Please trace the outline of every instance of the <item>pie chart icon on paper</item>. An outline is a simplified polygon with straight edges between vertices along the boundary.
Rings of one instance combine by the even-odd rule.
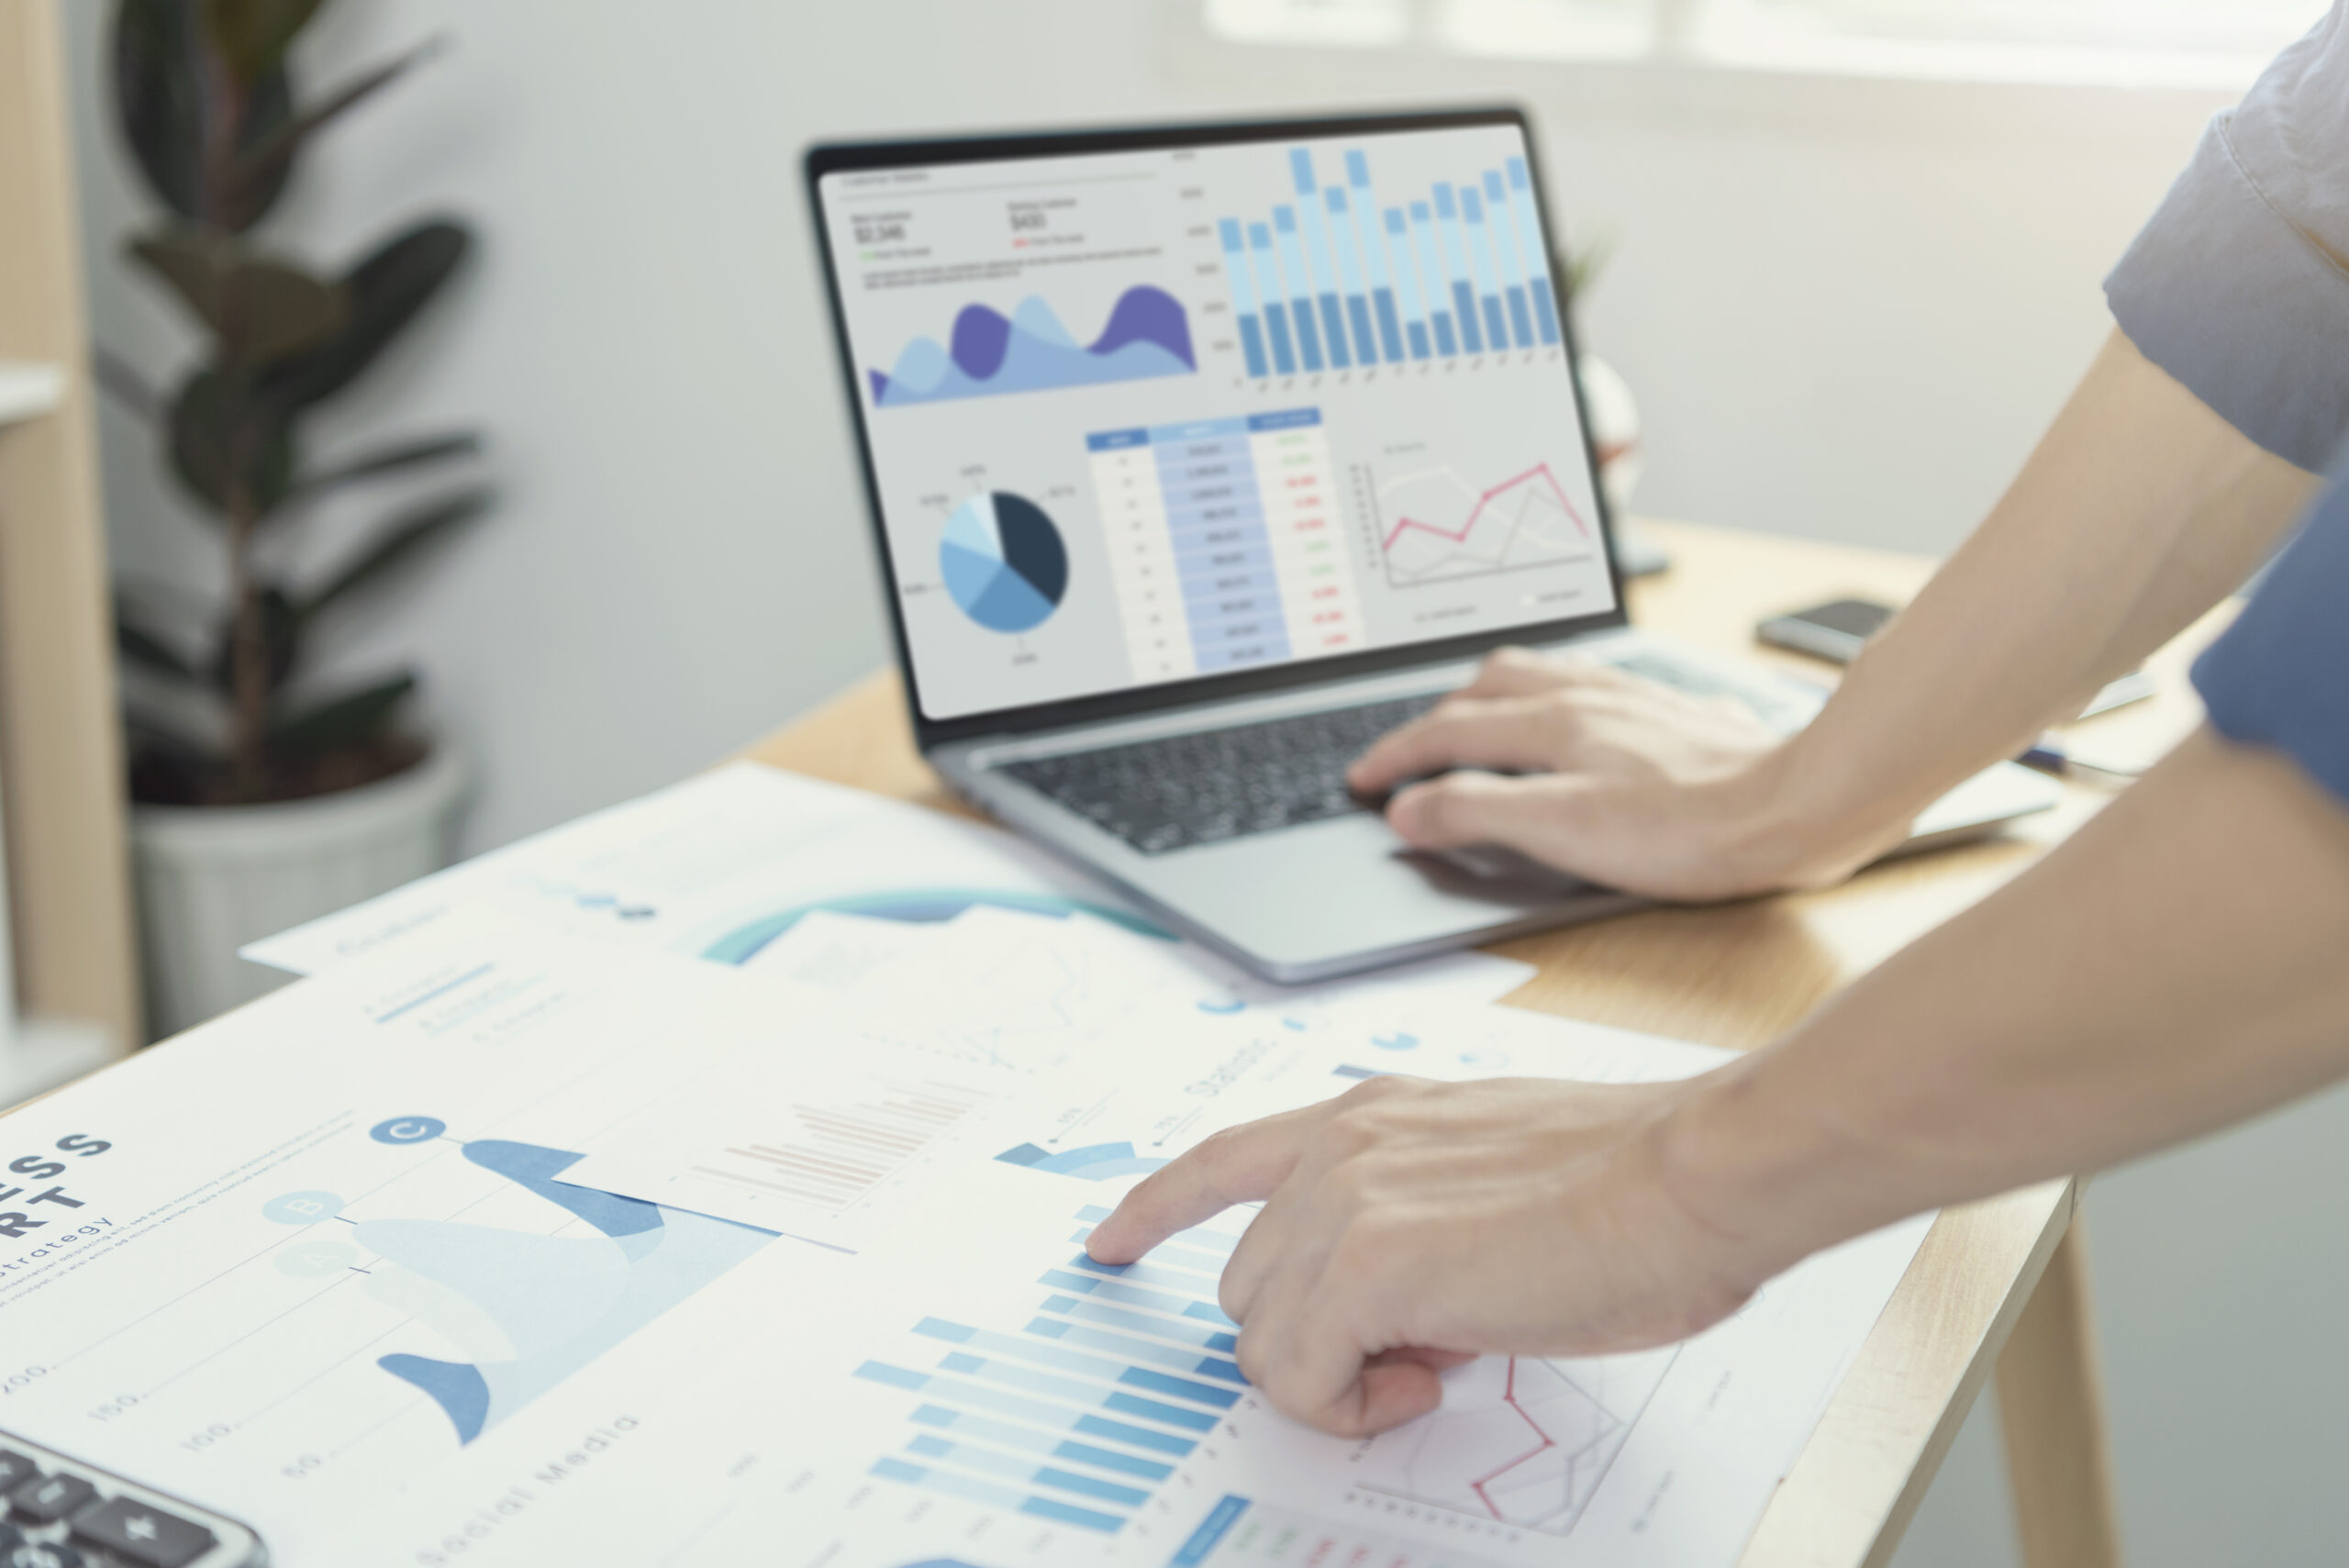
[[[1005,491],[977,495],[956,509],[947,521],[941,545],[941,568],[949,595],[966,616],[985,628],[1008,635],[1030,630],[1049,618],[1064,596],[1068,575],[1067,552],[1060,532],[1048,516],[1034,503]]]

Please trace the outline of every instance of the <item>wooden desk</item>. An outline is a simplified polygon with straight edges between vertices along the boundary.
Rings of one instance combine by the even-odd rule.
[[[2025,1556],[2033,1568],[2087,1568],[2118,1562],[2084,1260],[2072,1234],[2076,1185],[2058,1181],[1943,1213],[1755,1533],[1742,1560],[1749,1566],[1882,1564],[1892,1551],[1995,1361]],[[1656,909],[1500,944],[1494,951],[1537,964],[1541,973],[1508,999],[1513,1005],[1740,1050],[1763,1045],[1867,967],[2002,884],[2095,809],[2104,796],[2075,786],[2062,807],[1990,841],[1876,866],[1835,890],[1714,906]],[[1930,559],[1658,522],[1652,526],[1677,562],[1670,574],[1634,585],[1631,606],[1638,623],[1724,652],[1774,658],[1816,680],[1827,666],[1756,649],[1749,632],[1759,617],[1849,591],[1904,603],[1932,571]],[[812,775],[962,812],[912,748],[897,680],[884,673],[751,749],[750,757]],[[2079,727],[2083,740],[2148,749],[2188,731],[2199,717],[2183,672],[2190,651],[2213,633],[2221,611],[2152,663],[2161,695]]]

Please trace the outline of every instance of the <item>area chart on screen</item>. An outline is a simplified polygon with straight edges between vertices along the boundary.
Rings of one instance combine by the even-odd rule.
[[[1176,298],[1156,286],[1136,285],[1119,295],[1100,334],[1089,343],[1078,344],[1049,304],[1033,295],[1020,301],[1008,317],[985,304],[967,305],[957,314],[946,346],[926,337],[916,339],[901,351],[889,371],[867,370],[868,387],[877,408],[1188,374],[1197,368],[1186,311]]]

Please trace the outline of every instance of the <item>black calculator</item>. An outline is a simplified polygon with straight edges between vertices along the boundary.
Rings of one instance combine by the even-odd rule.
[[[0,1568],[257,1568],[267,1561],[259,1535],[247,1526],[0,1430]]]

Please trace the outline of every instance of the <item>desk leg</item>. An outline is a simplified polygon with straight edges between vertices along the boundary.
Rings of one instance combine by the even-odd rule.
[[[2076,1213],[1998,1358],[1997,1378],[2002,1425],[2024,1562],[2031,1568],[2119,1568],[2122,1557],[2111,1488],[2109,1444],[2082,1224]]]

